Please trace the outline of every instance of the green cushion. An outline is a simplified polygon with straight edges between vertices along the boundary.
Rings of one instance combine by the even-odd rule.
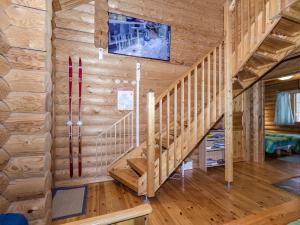
[[[297,219],[299,220],[289,223],[288,225],[300,225],[300,219]]]

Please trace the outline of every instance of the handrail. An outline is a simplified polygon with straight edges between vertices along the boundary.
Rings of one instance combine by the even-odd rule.
[[[148,204],[144,204],[132,208],[115,212],[99,216],[89,218],[76,221],[63,224],[64,225],[109,225],[129,220],[141,217],[147,216],[152,213],[152,207]]]
[[[125,154],[134,148],[134,113],[132,110],[104,131],[102,131],[97,135],[95,156],[96,158],[96,172],[95,176],[104,175],[104,170],[106,174],[107,168]],[[101,172],[99,174],[99,156],[101,156],[100,163]],[[104,153],[104,148],[106,149],[105,160],[103,159]],[[113,141],[108,139],[108,138],[113,139]],[[110,154],[107,153],[110,149]],[[108,154],[110,157],[108,159]],[[122,144],[119,146],[117,145]]]

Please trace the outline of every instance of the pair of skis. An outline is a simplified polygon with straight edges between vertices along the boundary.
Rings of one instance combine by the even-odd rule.
[[[68,119],[67,123],[69,136],[69,161],[70,159],[69,167],[70,177],[73,177],[73,132],[72,111],[72,93],[73,73],[72,60],[70,56],[69,58],[68,73],[69,92],[68,107]],[[82,63],[81,58],[79,58],[78,77],[78,119],[77,123],[78,129],[78,176],[80,177],[82,173],[81,144],[82,144],[81,133],[81,128],[83,124],[81,119],[81,108],[82,86]]]

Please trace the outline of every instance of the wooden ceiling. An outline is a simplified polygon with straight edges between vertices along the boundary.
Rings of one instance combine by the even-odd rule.
[[[71,9],[76,7],[82,4],[88,3],[92,1],[93,0],[53,0],[53,9],[56,13],[56,11],[65,10]]]

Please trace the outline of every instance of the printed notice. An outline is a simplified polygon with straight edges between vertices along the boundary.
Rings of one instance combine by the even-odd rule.
[[[133,90],[118,90],[118,110],[133,110],[134,108],[134,94]]]

